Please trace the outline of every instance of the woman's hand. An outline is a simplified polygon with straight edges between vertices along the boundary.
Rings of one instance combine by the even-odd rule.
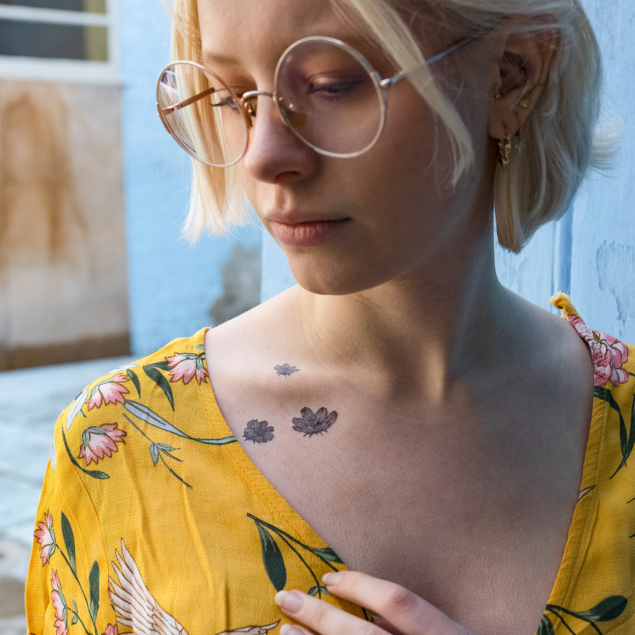
[[[396,635],[476,635],[455,622],[423,599],[399,585],[356,572],[346,571],[326,574],[323,578],[323,582],[330,593],[371,610],[384,618],[371,623],[356,617],[321,600],[299,591],[279,592],[275,599],[284,614],[305,625],[320,635],[385,635],[389,633]],[[303,627],[284,625],[280,631],[281,635],[306,635],[310,632]]]

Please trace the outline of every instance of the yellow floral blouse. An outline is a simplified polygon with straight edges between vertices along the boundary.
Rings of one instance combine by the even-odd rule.
[[[255,468],[224,421],[211,390],[205,362],[203,329],[188,339],[178,339],[138,362],[116,369],[89,385],[59,417],[38,511],[26,595],[29,632],[35,634],[119,635],[123,633],[172,635],[277,634],[286,619],[272,600],[277,589],[301,588],[368,620],[365,610],[328,595],[319,582],[324,572],[345,569],[344,564]],[[595,371],[595,397],[580,494],[558,576],[537,635],[591,634],[633,635],[635,630],[635,457],[630,458],[635,442],[635,350],[605,334],[590,330],[572,307],[566,295],[551,299],[590,347]],[[269,433],[265,422],[250,422],[244,438],[264,443]],[[310,414],[303,425],[319,425],[319,412]],[[292,374],[293,367],[276,367],[280,374]]]

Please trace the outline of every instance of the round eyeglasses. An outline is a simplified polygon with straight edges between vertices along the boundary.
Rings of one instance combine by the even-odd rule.
[[[382,134],[386,122],[387,100],[386,91],[408,76],[404,71],[383,80],[363,55],[345,42],[325,36],[313,36],[299,40],[288,47],[279,59],[275,72],[273,93],[255,90],[246,92],[239,96],[214,72],[193,61],[174,61],[161,71],[157,84],[157,110],[163,124],[178,144],[195,159],[214,167],[228,167],[238,162],[246,154],[259,96],[272,98],[283,122],[300,139],[318,153],[329,157],[346,158],[356,157],[372,148]],[[425,62],[430,65],[474,41],[476,36],[462,39]]]

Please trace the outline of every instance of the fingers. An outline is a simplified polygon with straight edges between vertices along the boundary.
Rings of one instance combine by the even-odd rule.
[[[419,596],[399,585],[356,572],[346,571],[326,574],[323,578],[328,590],[332,594],[360,605],[377,613],[405,635],[470,635],[469,632]]]
[[[373,624],[352,615],[323,601],[298,591],[281,591],[276,595],[275,600],[285,614],[300,622],[321,635],[386,635],[386,632]],[[307,629],[296,626],[284,625],[281,630],[281,635],[312,635]]]

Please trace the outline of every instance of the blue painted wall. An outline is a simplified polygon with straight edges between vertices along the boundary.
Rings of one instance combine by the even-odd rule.
[[[570,293],[577,309],[592,328],[601,330],[635,344],[635,171],[635,77],[632,72],[635,67],[635,2],[631,0],[582,0],[595,29],[603,52],[606,76],[605,97],[605,118],[610,119],[614,112],[624,121],[625,133],[617,168],[607,174],[591,176],[562,220],[542,228],[519,256],[496,248],[496,264],[499,277],[506,286],[536,304],[550,310],[549,298],[559,290]],[[262,301],[266,300],[294,283],[282,251],[268,234],[263,231],[263,261]]]
[[[635,34],[635,3],[631,0],[582,0],[598,37],[603,55],[606,81],[604,93],[604,120],[610,120],[617,114],[623,122],[625,132],[616,168],[604,174],[592,174],[577,196],[572,209],[560,223],[543,228],[520,257],[498,252],[497,264],[500,277],[505,284],[527,298],[545,307],[550,293],[560,290],[569,292],[578,311],[592,328],[604,331],[635,344],[635,217],[633,203],[635,195],[635,165],[633,161],[635,146],[635,80],[633,76],[635,53],[632,44]]]
[[[157,0],[126,0],[119,3],[119,33],[121,69],[125,81],[123,99],[123,137],[125,176],[125,194],[132,352],[136,355],[145,354],[160,347],[175,337],[187,336],[202,327],[210,324],[209,309],[223,293],[221,270],[237,243],[247,248],[261,244],[260,229],[253,226],[235,230],[231,237],[201,238],[195,246],[187,243],[179,236],[186,209],[190,179],[190,158],[178,147],[164,130],[155,110],[155,86],[158,73],[170,61],[169,42],[169,20],[164,9]]]

